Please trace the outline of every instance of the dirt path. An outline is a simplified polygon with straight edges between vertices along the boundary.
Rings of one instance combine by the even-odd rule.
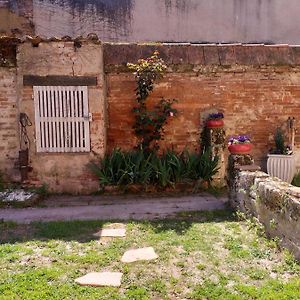
[[[19,223],[29,223],[35,221],[80,220],[123,220],[134,219],[134,220],[162,218],[173,215],[179,212],[189,211],[213,210],[226,208],[227,197],[221,197],[218,198],[211,195],[204,194],[204,195],[178,197],[148,198],[139,198],[135,196],[129,197],[116,197],[112,196],[108,197],[98,196],[53,196],[43,203],[46,207],[31,208],[15,209],[11,208],[7,209],[0,209],[0,220],[7,221],[13,221]]]

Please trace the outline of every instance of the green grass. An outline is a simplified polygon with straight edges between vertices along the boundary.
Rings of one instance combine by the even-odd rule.
[[[289,252],[279,250],[275,242],[268,240],[249,222],[236,219],[233,213],[226,211],[199,213],[182,213],[174,220],[134,222],[126,222],[127,236],[123,239],[109,239],[100,242],[92,235],[107,223],[96,221],[84,221],[37,223],[22,225],[0,222],[0,299],[27,299],[114,299],[118,300],[133,299],[244,299],[300,299],[300,266]],[[104,288],[82,287],[74,283],[74,279],[92,271],[120,271],[124,273],[121,288]],[[153,246],[160,257],[155,261],[140,262],[129,264],[120,263],[121,256],[129,248]]]

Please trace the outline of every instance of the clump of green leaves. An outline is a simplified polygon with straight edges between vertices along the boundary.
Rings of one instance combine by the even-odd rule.
[[[156,150],[160,147],[157,142],[163,138],[163,130],[169,118],[175,116],[178,112],[172,105],[178,100],[172,99],[166,99],[162,98],[152,109],[147,105],[146,101],[149,95],[153,90],[155,81],[163,77],[163,73],[166,71],[167,67],[164,62],[159,56],[158,51],[155,51],[151,57],[138,60],[137,64],[128,63],[127,65],[129,69],[133,70],[137,82],[136,97],[137,104],[133,109],[135,116],[135,123],[133,127],[138,140],[137,148],[147,152],[152,150]]]
[[[284,138],[283,133],[281,129],[277,128],[276,133],[275,131],[275,135],[274,137],[276,150],[281,154],[284,154],[285,149]]]
[[[300,187],[300,172],[298,172],[294,177],[291,184],[295,186]]]
[[[0,192],[5,190],[6,186],[5,185],[3,174],[0,170]]]
[[[274,135],[275,149],[271,149],[271,154],[279,154],[288,155],[292,154],[292,151],[290,147],[286,145],[285,146],[285,141],[283,131],[279,128],[277,128]]]
[[[102,186],[109,185],[127,185],[131,184],[154,185],[161,187],[172,186],[177,183],[182,182],[188,182],[200,180],[211,181],[212,177],[218,170],[218,156],[212,157],[211,152],[209,149],[200,154],[198,153],[190,153],[187,151],[178,154],[173,151],[169,150],[160,155],[155,152],[147,152],[140,150],[126,152],[119,149],[114,149],[111,154],[107,154],[98,164],[93,164],[92,169],[98,178]]]

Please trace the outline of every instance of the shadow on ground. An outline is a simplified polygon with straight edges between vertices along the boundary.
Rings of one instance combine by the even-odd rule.
[[[147,224],[151,225],[152,229],[155,233],[159,233],[167,231],[173,231],[179,235],[183,235],[190,228],[193,223],[228,222],[232,222],[237,220],[233,210],[226,210],[205,211],[197,212],[182,212],[173,217],[160,220],[146,221],[122,221],[118,220],[112,221],[100,221],[96,220],[90,221],[69,221],[39,222],[35,222],[28,224],[18,224],[11,222],[0,222],[0,244],[23,242],[34,240],[55,240],[76,241],[84,243],[99,239],[92,235],[98,231],[107,223],[120,222],[125,223]]]

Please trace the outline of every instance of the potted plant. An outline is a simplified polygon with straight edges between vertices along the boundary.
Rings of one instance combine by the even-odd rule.
[[[229,152],[232,154],[249,154],[251,151],[253,147],[253,146],[250,139],[247,135],[237,135],[239,136],[234,136],[229,139],[228,148]]]
[[[279,128],[277,128],[274,137],[275,145],[275,149],[271,149],[270,153],[268,154],[267,169],[268,174],[273,177],[276,177],[286,182],[291,183],[296,171],[295,160],[291,146],[285,145],[284,136],[282,130]]]
[[[224,116],[223,113],[217,112],[219,113],[215,113],[209,114],[208,118],[206,122],[206,127],[209,128],[219,128],[224,126],[224,122],[223,120]]]

